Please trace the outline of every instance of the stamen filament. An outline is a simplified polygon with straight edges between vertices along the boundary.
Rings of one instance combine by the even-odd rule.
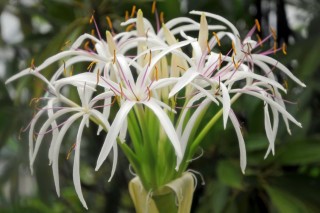
[[[221,46],[220,40],[216,33],[214,32],[213,31],[213,35],[215,38],[219,47]]]

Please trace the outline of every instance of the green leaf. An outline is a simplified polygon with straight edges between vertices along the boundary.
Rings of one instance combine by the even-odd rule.
[[[290,212],[291,213],[299,213],[303,212],[305,213],[310,212],[304,203],[302,202],[291,194],[278,188],[269,186],[265,186],[265,188],[271,199],[272,203],[277,210],[281,213],[286,213]]]
[[[241,173],[239,165],[233,162],[227,160],[223,160],[218,163],[217,174],[218,172],[218,179],[223,183],[231,187],[238,189],[243,189],[244,185],[243,184],[243,174]]]
[[[288,165],[302,165],[310,163],[316,163],[320,161],[320,144],[318,143],[319,139],[313,139],[315,140],[313,143],[305,141],[289,143],[284,144],[281,150],[276,156],[276,161],[281,164]]]

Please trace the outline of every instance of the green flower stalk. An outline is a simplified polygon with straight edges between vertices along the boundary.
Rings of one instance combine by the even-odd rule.
[[[235,130],[239,143],[241,171],[245,173],[246,161],[246,149],[239,122],[231,106],[243,93],[264,101],[265,129],[269,144],[266,156],[270,153],[274,154],[274,144],[281,114],[290,134],[289,121],[301,127],[300,123],[286,111],[285,105],[280,92],[286,93],[286,89],[277,80],[275,72],[282,72],[302,87],[306,86],[298,79],[282,64],[268,55],[286,49],[277,47],[261,52],[256,51],[262,43],[273,38],[272,34],[264,39],[255,41],[251,37],[256,30],[261,30],[258,22],[242,40],[236,27],[223,17],[206,12],[192,11],[191,14],[200,16],[200,23],[186,17],[180,17],[161,24],[158,17],[157,29],[153,28],[150,22],[144,18],[140,9],[136,18],[131,18],[121,24],[128,30],[117,34],[107,31],[104,40],[97,28],[97,36],[85,34],[76,39],[68,50],[63,51],[49,58],[38,66],[33,65],[8,79],[7,84],[28,75],[33,75],[46,83],[48,90],[40,100],[45,104],[34,116],[29,126],[29,154],[31,172],[44,136],[51,133],[52,138],[48,156],[53,173],[57,194],[60,195],[58,160],[61,144],[67,131],[76,120],[80,119],[76,141],[73,146],[74,152],[73,179],[76,192],[83,206],[87,208],[81,189],[79,168],[80,164],[81,136],[84,128],[92,122],[99,126],[98,135],[102,130],[107,133],[98,157],[95,170],[99,169],[112,151],[113,153],[113,165],[109,182],[115,173],[119,146],[124,153],[146,192],[156,192],[180,177],[185,176],[188,166],[201,142],[221,116],[225,129],[229,119]],[[210,105],[220,107],[220,111],[206,122],[206,126],[200,132],[198,129]],[[50,78],[46,78],[41,72],[51,65],[58,62],[62,64]],[[74,64],[91,63],[86,70],[74,70],[72,75],[69,70]],[[69,90],[73,87],[77,89],[80,102],[71,100]],[[223,40],[230,49],[226,53],[218,52]],[[40,117],[48,117],[38,130]],[[112,107],[118,109],[114,117],[109,115]],[[207,18],[211,19],[219,24],[208,24]],[[58,122],[67,115],[68,117],[63,123]],[[37,138],[32,137],[36,131]],[[192,37],[196,32],[197,38]],[[93,17],[91,21],[96,25]]]

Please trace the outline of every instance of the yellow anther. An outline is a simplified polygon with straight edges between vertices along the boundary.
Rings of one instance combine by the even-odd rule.
[[[119,83],[120,88],[120,92],[121,98],[122,98],[124,94],[123,91],[122,85],[123,84]]]
[[[288,89],[288,82],[285,80],[284,79],[283,85],[286,90]]]
[[[133,5],[130,17],[133,18],[135,14],[136,10],[136,5]]]
[[[84,46],[84,49],[88,51],[90,50],[89,44],[91,43],[88,41],[87,40]]]
[[[232,41],[232,48],[235,55],[237,54],[234,41]]]
[[[277,35],[275,30],[271,27],[270,26],[270,30],[272,34],[274,40],[278,39],[277,38]]]
[[[282,51],[284,55],[287,55],[287,51],[286,50],[287,48],[285,43],[283,43],[282,46]]]
[[[36,66],[35,68],[34,60],[35,61],[33,57],[30,64],[30,68],[33,70],[35,70]]]
[[[67,41],[63,44],[63,45],[60,50],[62,51],[64,47],[65,47],[70,44],[71,41],[69,40]]]
[[[99,84],[100,74],[100,69],[98,69],[97,76],[97,80],[96,84],[98,85]]]
[[[220,69],[222,62],[222,55],[220,51],[218,61],[218,69]]]
[[[164,22],[164,12],[160,12],[160,23],[163,24]]]
[[[116,50],[112,51],[114,52],[114,55],[112,63],[115,64],[116,60]]]
[[[206,44],[207,44],[207,48],[209,54],[211,50],[211,49],[209,45],[209,44],[208,40]]]
[[[95,36],[95,30],[93,28],[91,31],[91,35],[94,36]]]
[[[93,65],[97,63],[96,61],[92,61],[87,68],[88,72],[89,71],[92,69]]]
[[[71,66],[70,75],[71,77],[73,74],[74,68],[75,67]]]
[[[255,24],[258,31],[259,32],[261,32],[261,27],[258,19],[255,19]]]
[[[148,100],[149,101],[151,97],[152,94],[150,89],[147,85],[148,97],[147,101]]]
[[[159,78],[158,74],[159,72],[158,73],[158,68],[159,67],[155,66],[155,78],[157,82]]]
[[[125,14],[125,20],[127,21],[129,18],[129,13],[126,9]]]
[[[278,42],[274,41],[273,49],[274,53],[274,55],[277,51],[277,43]]]
[[[183,67],[178,65],[176,66],[184,71],[185,71],[187,70]]]
[[[109,16],[106,16],[106,20],[110,29],[113,30],[113,25],[111,20]]]
[[[260,46],[263,47],[262,40],[260,36],[258,35],[260,34],[256,34],[257,39]]]
[[[152,11],[151,11],[153,15],[155,13],[156,7],[156,0],[154,0],[152,6]]]
[[[150,66],[152,58],[152,53],[150,49],[149,54],[149,59],[148,66]]]
[[[76,147],[76,143],[74,143],[69,150],[67,154],[66,159],[69,160],[71,153],[75,148]]]
[[[127,26],[126,31],[127,32],[131,30],[135,25],[133,24],[131,24]]]
[[[232,60],[236,69],[237,70],[239,66],[238,62],[235,61],[234,56],[232,56]]]
[[[94,19],[94,15],[91,15],[89,22],[91,25]]]
[[[37,103],[39,102],[40,98],[32,98],[29,103],[29,107],[30,106],[34,103],[38,104]]]
[[[215,32],[213,32],[213,34],[216,40],[219,47],[221,46],[221,44],[219,38]]]

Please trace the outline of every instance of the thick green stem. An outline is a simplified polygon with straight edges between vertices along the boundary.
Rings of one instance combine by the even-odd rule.
[[[153,199],[155,203],[159,213],[177,213],[178,211],[178,207],[176,203],[176,196],[173,191],[169,190],[168,191],[163,193],[164,194],[153,195],[152,198]]]

